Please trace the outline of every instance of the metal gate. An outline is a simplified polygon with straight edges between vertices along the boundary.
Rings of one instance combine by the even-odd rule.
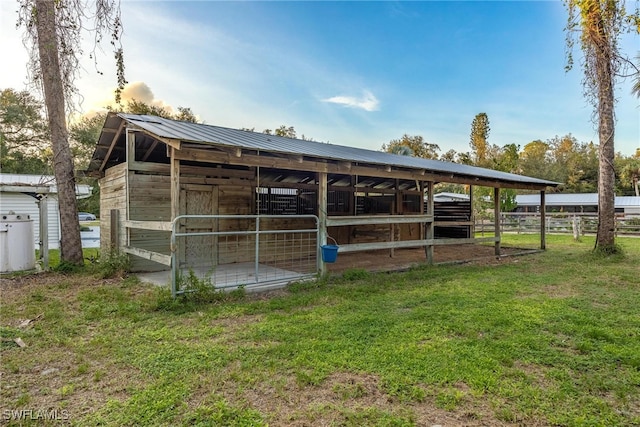
[[[283,285],[287,283],[312,277],[318,273],[320,266],[318,235],[319,231],[319,221],[316,215],[182,215],[175,218],[172,224],[171,247],[171,288],[173,297],[185,292],[181,284],[181,277],[188,273],[196,276],[201,280],[209,281],[214,287],[219,289],[243,287],[244,286],[254,288]]]

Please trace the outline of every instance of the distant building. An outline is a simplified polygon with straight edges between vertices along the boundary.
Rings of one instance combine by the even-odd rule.
[[[571,194],[555,193],[545,195],[546,212],[591,213],[598,213],[598,193],[585,193]],[[640,215],[640,197],[634,196],[617,196],[615,199],[615,209],[616,213],[627,215]],[[529,194],[527,195],[516,195],[516,201],[517,205],[515,212],[540,212],[540,194]]]
[[[434,202],[449,202],[466,201],[470,200],[469,194],[454,193],[446,192],[442,192],[434,194]]]
[[[60,233],[60,218],[55,177],[46,175],[0,174],[0,214],[8,214],[11,210],[17,214],[28,214],[33,221],[35,243],[39,243],[40,227],[39,202],[47,203],[47,220],[49,249],[59,249]],[[76,198],[85,198],[90,196],[93,188],[84,184],[77,184],[76,189]]]

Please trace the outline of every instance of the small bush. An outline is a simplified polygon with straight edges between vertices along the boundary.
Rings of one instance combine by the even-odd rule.
[[[99,254],[96,259],[91,258],[90,270],[102,278],[125,277],[130,267],[130,261],[128,255],[115,251]]]
[[[65,274],[75,273],[80,271],[81,269],[82,271],[83,266],[79,265],[66,261],[62,260],[57,266],[53,268],[54,271]]]

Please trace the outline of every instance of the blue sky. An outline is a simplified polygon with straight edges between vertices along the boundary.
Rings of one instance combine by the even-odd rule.
[[[377,150],[385,143],[406,133],[423,136],[427,142],[438,144],[443,152],[453,149],[459,152],[468,151],[471,122],[477,113],[487,112],[491,126],[490,143],[526,145],[530,141],[571,133],[580,141],[598,141],[591,119],[591,108],[582,97],[582,68],[565,73],[564,27],[567,13],[560,1],[519,2],[215,2],[123,1],[122,10],[125,33],[123,38],[127,78],[132,84],[125,95],[162,105],[191,107],[205,123],[231,127],[253,127],[259,131],[285,124],[316,140]],[[0,44],[12,61],[0,68],[0,87],[24,88],[26,59],[19,32],[14,29],[16,1],[0,0]],[[630,156],[640,145],[640,101],[630,94],[631,80],[618,85],[616,150]],[[115,82],[113,62],[107,46],[98,61],[105,76],[98,76],[88,60],[77,84],[84,98],[82,109],[89,112],[107,104]],[[622,47],[634,57],[640,48],[638,35],[625,37]]]

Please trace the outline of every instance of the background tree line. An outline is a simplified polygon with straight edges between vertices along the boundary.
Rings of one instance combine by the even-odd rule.
[[[391,153],[465,164],[545,179],[563,183],[554,191],[570,193],[596,192],[598,187],[598,145],[592,142],[581,142],[570,134],[532,141],[523,146],[511,143],[500,146],[489,142],[490,126],[487,113],[480,113],[472,120],[468,152],[442,151],[439,145],[427,142],[422,136],[405,134],[382,145],[382,150]],[[43,103],[27,91],[19,91],[9,88],[0,91],[0,170],[4,173],[39,174],[53,174],[52,154]],[[94,186],[94,196],[79,201],[79,210],[99,214],[99,188],[95,180],[81,175],[89,163],[106,117],[106,112],[83,117],[69,126],[70,144],[78,181]],[[640,177],[640,147],[633,155],[627,156],[617,152],[615,159],[616,173],[616,195],[638,195],[638,184]],[[145,114],[192,122],[199,122],[190,108],[178,107],[176,113],[165,108],[147,104],[134,99],[117,108],[112,107],[107,110],[135,114]],[[282,125],[274,130],[265,129],[263,133],[294,138],[298,135],[293,126]],[[502,190],[502,210],[512,209],[516,193],[511,190]],[[455,184],[440,184],[438,191],[463,192],[467,191],[463,186]],[[477,201],[486,196],[490,198],[494,192],[487,189],[478,189]]]
[[[382,150],[392,153],[459,163],[549,180],[562,183],[553,191],[567,193],[579,193],[598,192],[598,145],[591,141],[587,142],[579,141],[569,133],[562,136],[555,136],[546,140],[538,139],[531,141],[522,147],[518,144],[510,143],[500,146],[489,142],[489,119],[486,113],[480,113],[473,119],[470,135],[470,151],[460,152],[449,150],[443,153],[438,145],[425,141],[421,135],[406,135],[382,145]],[[640,147],[634,154],[627,156],[621,153],[616,153],[614,161],[616,174],[615,191],[617,195],[638,195],[638,183],[640,176]],[[441,186],[443,191],[462,192],[462,186],[450,184]]]

